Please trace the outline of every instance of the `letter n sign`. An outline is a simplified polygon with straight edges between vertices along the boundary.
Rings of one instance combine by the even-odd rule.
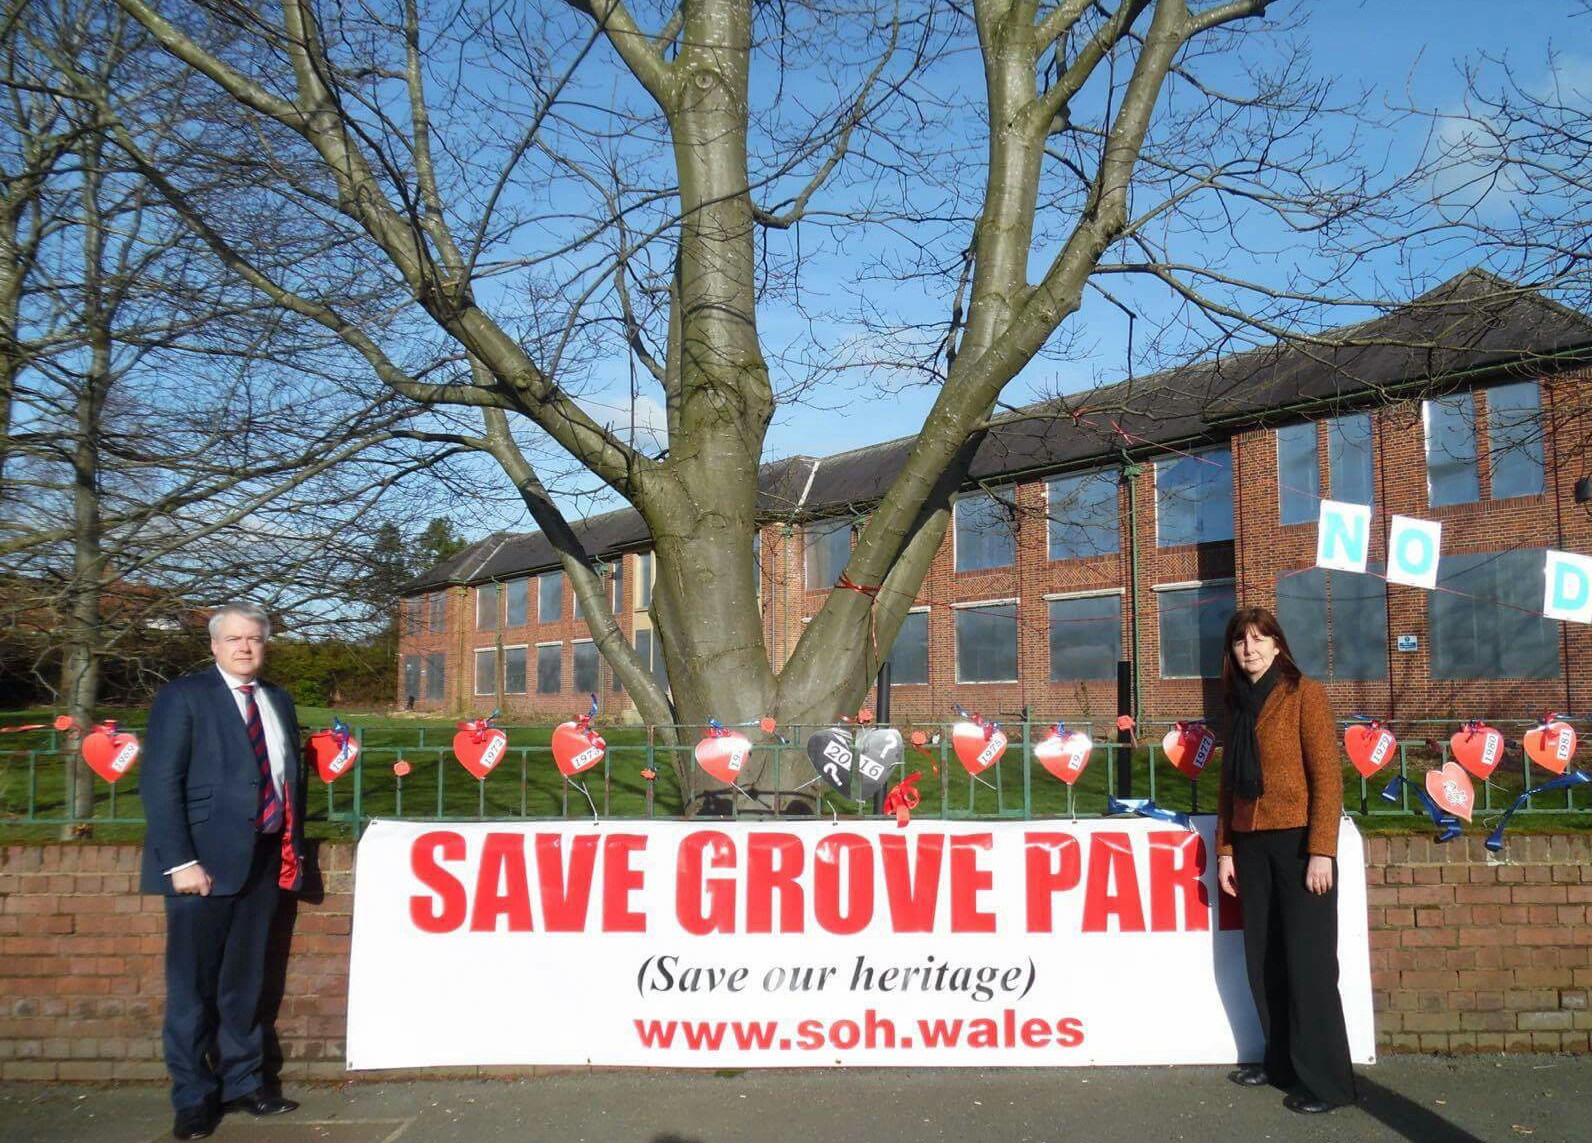
[[[1365,573],[1369,549],[1371,508],[1366,505],[1322,500],[1319,505],[1317,566],[1329,569]]]
[[[1549,618],[1582,623],[1592,623],[1592,558],[1549,549],[1546,554],[1544,614]]]
[[[1441,523],[1394,515],[1391,521],[1388,542],[1388,581],[1432,590],[1436,587],[1441,535]]]

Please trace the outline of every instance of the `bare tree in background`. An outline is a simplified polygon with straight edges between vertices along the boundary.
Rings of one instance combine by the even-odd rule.
[[[277,272],[257,242],[204,202],[180,167],[149,177],[231,269],[285,310],[336,334],[390,389],[434,409],[477,410],[481,424],[438,436],[495,457],[557,548],[600,649],[648,722],[702,724],[711,716],[814,724],[856,709],[939,549],[968,459],[1007,385],[1035,358],[1059,352],[1086,292],[1152,281],[1236,340],[1290,333],[1300,314],[1333,299],[1324,286],[1351,266],[1353,224],[1386,198],[1387,182],[1335,152],[1320,124],[1339,109],[1284,32],[1264,22],[1268,0],[1000,0],[896,6],[702,0],[628,6],[620,0],[422,6],[414,1],[359,5],[286,0],[265,15],[241,4],[119,0],[179,62],[230,96],[255,125],[282,212],[329,236],[406,321],[379,330],[313,271]],[[752,549],[765,436],[780,401],[819,398],[823,382],[880,371],[933,386],[935,400],[898,474],[871,509],[843,575],[781,669],[771,665],[759,615]],[[620,633],[590,561],[547,492],[545,440],[639,510],[656,544],[655,629],[661,633],[672,695],[666,695]],[[662,395],[668,450],[642,450],[592,395],[625,390]],[[115,92],[100,108],[128,153],[139,102]],[[1276,248],[1306,235],[1321,255],[1279,268]]]

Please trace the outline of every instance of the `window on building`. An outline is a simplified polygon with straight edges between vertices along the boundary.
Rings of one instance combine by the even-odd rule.
[[[955,571],[962,572],[1011,567],[1014,561],[1016,540],[1014,490],[1008,486],[992,493],[982,492],[965,494],[954,503],[954,525]]]
[[[1513,551],[1444,555],[1440,557],[1436,591],[1427,595],[1432,678],[1439,679],[1554,678],[1560,674],[1560,643],[1556,622],[1540,616],[1544,595],[1544,554],[1542,549],[1518,549]]]
[[[612,604],[616,619],[625,611],[624,594],[625,579],[624,574],[624,554],[616,555],[610,567],[612,579]]]
[[[1048,528],[1048,559],[1052,561],[1081,558],[1118,552],[1120,543],[1117,476],[1110,472],[1094,472],[1049,480],[1046,485]]]
[[[480,631],[490,631],[497,630],[499,624],[500,598],[500,588],[497,583],[478,586],[476,590],[476,629]]]
[[[536,652],[536,668],[537,672],[536,687],[538,694],[558,694],[562,689],[562,645],[558,644],[538,645]]]
[[[599,668],[600,656],[595,643],[590,641],[580,641],[573,644],[573,653],[574,689],[580,693],[596,692],[599,688]]]
[[[656,681],[666,692],[668,688],[667,671],[660,643],[654,639],[653,630],[642,628],[635,631],[635,648],[641,661],[648,665]]]
[[[638,608],[643,611],[650,608],[652,603],[653,581],[653,553],[644,551],[637,556],[637,574]]]
[[[1370,564],[1367,575],[1313,568],[1277,577],[1277,617],[1287,637],[1295,662],[1306,675],[1322,679],[1347,680],[1378,680],[1387,678],[1388,633],[1385,583],[1382,564]]]
[[[403,665],[403,684],[405,700],[417,699],[421,696],[422,673],[422,663],[420,657],[415,655],[404,656]]]
[[[964,607],[955,610],[956,665],[958,682],[1008,682],[1017,680],[1017,604],[1013,602]]]
[[[579,593],[573,580],[569,580],[569,590],[571,598],[572,616],[574,620],[584,620],[584,613]],[[600,575],[600,568],[593,568],[594,574]]]
[[[511,628],[523,626],[528,622],[528,580],[520,579],[505,584],[505,626]]]
[[[503,654],[503,693],[508,694],[527,694],[527,648],[521,646],[505,648]]]
[[[475,650],[475,669],[474,694],[479,696],[494,695],[498,694],[497,665],[498,661],[496,648],[488,648]]]
[[[429,701],[444,701],[445,695],[446,653],[435,652],[427,655],[424,669],[425,677],[425,698]]]
[[[1206,583],[1183,588],[1176,588],[1158,591],[1161,677],[1220,677],[1226,624],[1236,608],[1235,591],[1232,583]]]
[[[446,630],[446,592],[442,591],[429,595],[429,629],[431,633],[440,633]]]
[[[1157,522],[1157,544],[1161,547],[1232,540],[1233,534],[1231,451],[1224,447],[1168,461],[1157,461],[1155,467]]]
[[[402,613],[404,626],[402,634],[417,634],[423,631],[426,615],[427,597],[410,597],[403,601]]]
[[[543,623],[550,623],[559,621],[562,615],[563,595],[563,573],[554,571],[542,574],[538,578],[538,622]]]
[[[1049,621],[1050,681],[1055,682],[1081,680],[1115,680],[1122,647],[1121,595],[1113,594],[1050,600],[1049,605]]]
[[[924,685],[929,682],[928,669],[928,623],[929,613],[925,611],[911,611],[904,619],[890,652],[891,676],[891,685]]]
[[[851,553],[851,522],[849,518],[813,522],[804,526],[805,590],[827,590],[833,586],[844,569]]]
[[[1486,395],[1491,486],[1490,493],[1492,499],[1541,494],[1544,490],[1543,436],[1539,385],[1532,380],[1488,388]]]
[[[1430,506],[1435,507],[1477,501],[1480,497],[1475,428],[1474,393],[1464,392],[1422,402]]]
[[[1368,412],[1335,418],[1326,422],[1328,446],[1330,498],[1339,502],[1369,505],[1373,504],[1373,455],[1372,422]]]
[[[1315,522],[1319,516],[1319,502],[1320,472],[1316,425],[1313,421],[1281,427],[1276,430],[1280,523],[1290,525]]]

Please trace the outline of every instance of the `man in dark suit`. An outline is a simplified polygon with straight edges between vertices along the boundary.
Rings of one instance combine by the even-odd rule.
[[[266,614],[250,604],[220,608],[208,624],[216,667],[169,683],[156,696],[149,715],[140,785],[147,823],[141,890],[165,896],[167,927],[164,1051],[176,1110],[174,1137],[193,1140],[212,1134],[223,1110],[243,1110],[258,1116],[292,1111],[298,1104],[266,1089],[263,1065],[264,1034],[258,1015],[268,937],[280,890],[297,891],[302,880],[304,791],[295,708],[286,691],[259,681],[270,627]]]

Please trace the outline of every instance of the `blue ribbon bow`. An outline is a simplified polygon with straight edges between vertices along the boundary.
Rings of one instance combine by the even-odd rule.
[[[1558,789],[1568,789],[1580,785],[1592,783],[1592,777],[1583,772],[1573,770],[1557,776],[1538,786],[1527,790],[1520,795],[1485,841],[1485,847],[1492,852],[1499,852],[1503,847],[1503,834],[1509,822],[1516,812],[1524,806],[1531,797]]]
[[[1128,814],[1172,823],[1186,829],[1194,829],[1188,814],[1163,808],[1155,805],[1154,800],[1150,798],[1119,799],[1108,796],[1108,814]]]
[[[1382,800],[1395,804],[1399,799],[1399,793],[1406,785],[1413,792],[1437,827],[1443,831],[1436,840],[1440,843],[1446,843],[1462,835],[1463,827],[1459,819],[1443,811],[1423,788],[1401,776],[1395,776],[1388,784],[1381,794]]]

